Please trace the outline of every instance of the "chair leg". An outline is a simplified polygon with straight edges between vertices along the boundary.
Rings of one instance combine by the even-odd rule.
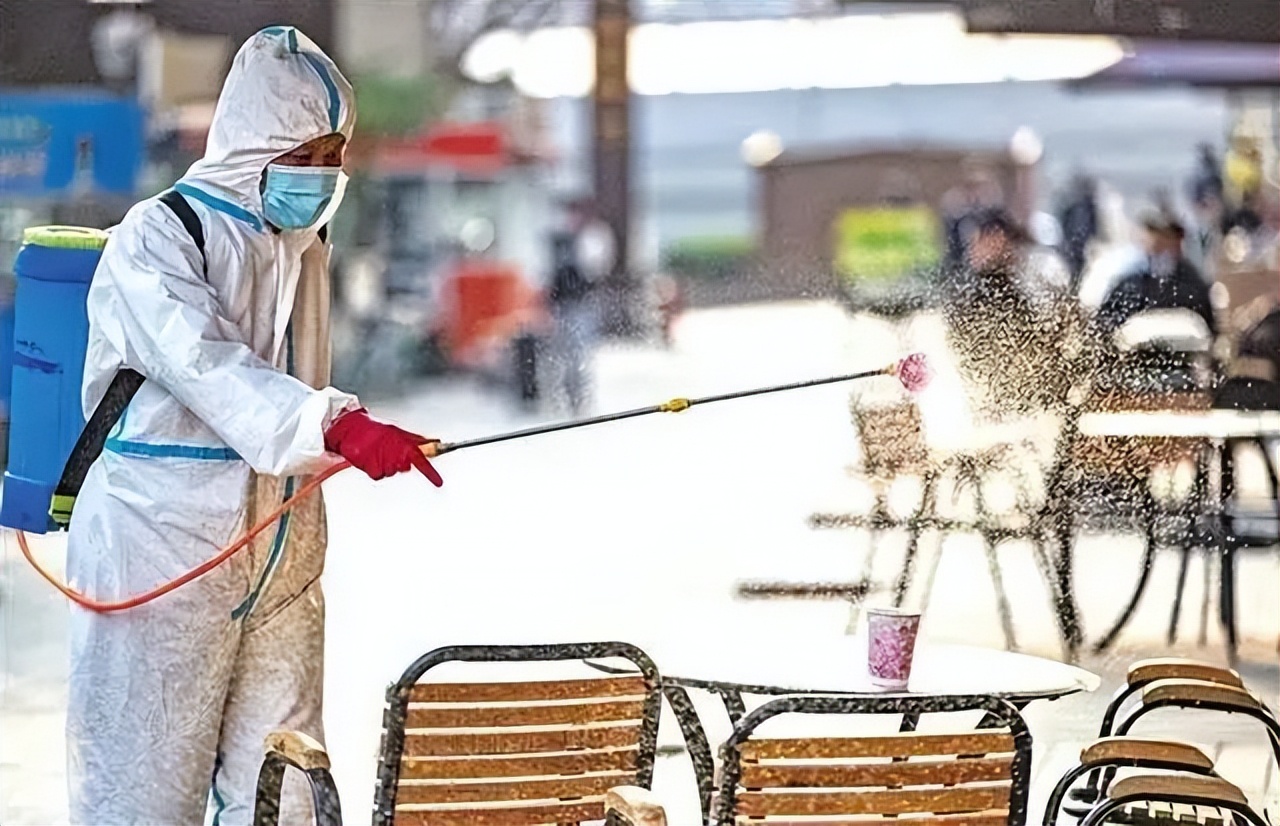
[[[1181,558],[1174,600],[1167,632],[1167,645],[1173,645],[1177,636],[1177,628],[1180,616],[1192,549],[1189,545],[1185,544],[1180,549]]]
[[[1238,635],[1235,594],[1236,590],[1236,579],[1235,550],[1229,546],[1222,549],[1220,579],[1221,586],[1220,597],[1220,617],[1224,635],[1229,665],[1234,668],[1237,663]]]
[[[998,555],[997,543],[992,535],[987,529],[989,514],[986,508],[982,477],[975,469],[967,472],[974,494],[974,502],[978,524],[981,530],[989,572],[995,592],[998,613],[1007,650],[1016,650],[1018,646],[1014,630],[1011,609],[1004,586]]]
[[[1131,619],[1145,591],[1154,562],[1155,547],[1154,518],[1149,516],[1145,524],[1145,544],[1139,578],[1132,597],[1115,624],[1093,647],[1094,654],[1101,653],[1110,647]]]
[[[663,686],[663,691],[677,719],[695,772],[704,824],[710,822],[712,801],[714,790],[714,757],[709,743],[698,719],[697,713],[686,690],[680,686],[670,684]]]
[[[942,543],[940,539],[937,543],[925,582],[923,594],[920,609],[921,613],[927,613],[928,607],[931,600],[932,591],[936,580],[936,576],[943,554]]]
[[[1228,509],[1235,492],[1236,481],[1235,470],[1234,442],[1229,440],[1220,445],[1219,454],[1221,487],[1218,509],[1211,527],[1212,543],[1220,555],[1219,617],[1222,626],[1229,664],[1234,667],[1237,659],[1237,645],[1236,602],[1235,528]]]
[[[1057,597],[1056,614],[1061,634],[1069,654],[1068,659],[1073,661],[1084,638],[1075,601],[1072,581],[1073,543],[1072,533],[1074,517],[1069,504],[1060,501],[1053,516],[1057,547],[1056,573],[1057,585]]]
[[[1209,608],[1213,595],[1214,556],[1205,553],[1203,571],[1203,595],[1200,612],[1197,645],[1202,648],[1207,645],[1208,632],[1207,634]]]
[[[1050,540],[1044,531],[1040,530],[1031,538],[1033,558],[1049,593],[1051,613],[1057,618],[1057,606],[1061,603],[1062,597],[1051,557],[1048,548]],[[1070,660],[1075,656],[1070,643],[1059,626],[1060,638],[1064,659]]]
[[[893,595],[893,604],[894,608],[900,608],[904,602],[913,574],[919,539],[919,526],[913,526],[905,553],[901,570],[895,583]]]
[[[894,607],[901,607],[910,586],[919,545],[919,540],[926,521],[934,517],[936,509],[936,498],[937,474],[931,472],[925,478],[920,505],[912,519],[909,534],[909,538],[901,570],[895,583],[893,602]]]
[[[989,572],[995,592],[997,603],[997,608],[1006,644],[1007,650],[1016,651],[1018,647],[1014,631],[1011,607],[1004,587],[1002,573],[998,557],[998,550],[997,543],[988,535],[984,534],[984,549],[987,560]]]
[[[869,592],[874,570],[874,561],[879,542],[880,531],[872,527],[868,532],[868,547],[863,565],[862,582],[867,585]],[[850,615],[846,630],[846,634],[856,634],[859,623],[863,599],[855,599],[850,601]],[[881,506],[878,501],[877,507]]]
[[[1259,438],[1253,441],[1262,455],[1264,468],[1267,478],[1272,500],[1275,506],[1278,516],[1280,516],[1280,475],[1277,471],[1267,440]]]

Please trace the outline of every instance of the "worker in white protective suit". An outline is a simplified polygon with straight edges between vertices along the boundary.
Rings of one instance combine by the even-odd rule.
[[[272,27],[253,36],[237,53],[214,114],[206,154],[175,186],[199,219],[205,240],[204,255],[173,210],[154,198],[137,204],[112,232],[88,295],[90,326],[83,397],[86,416],[95,408],[118,369],[131,368],[146,378],[88,474],[71,520],[68,562],[71,583],[97,600],[116,600],[148,591],[207,560],[339,454],[376,479],[415,467],[440,483],[419,449],[425,440],[367,415],[355,397],[329,387],[328,254],[321,230],[342,199],[342,154],[355,120],[352,89],[325,53],[292,27]],[[322,741],[323,600],[319,583],[327,540],[323,500],[315,495],[298,506],[250,548],[200,579],[141,607],[106,616],[72,608],[70,698],[67,728],[71,817],[75,824],[200,824],[209,815],[218,826],[250,823],[264,737],[274,728],[293,728]],[[291,776],[286,783],[281,822],[310,823],[306,784]]]

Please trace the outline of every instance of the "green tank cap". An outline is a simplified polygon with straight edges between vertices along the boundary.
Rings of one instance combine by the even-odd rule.
[[[43,226],[24,229],[23,244],[53,248],[83,250],[101,250],[106,244],[109,235],[104,231],[99,229],[68,226]]]

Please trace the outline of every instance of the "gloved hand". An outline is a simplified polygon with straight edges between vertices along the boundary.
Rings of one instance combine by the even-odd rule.
[[[443,486],[442,478],[422,452],[421,446],[433,441],[372,417],[364,408],[341,414],[324,433],[325,450],[340,455],[375,480],[406,471],[414,466],[437,487]]]

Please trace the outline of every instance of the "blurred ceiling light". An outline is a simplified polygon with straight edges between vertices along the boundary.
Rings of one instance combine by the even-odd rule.
[[[742,158],[748,164],[754,167],[761,167],[767,165],[781,155],[783,150],[783,144],[781,139],[776,133],[766,130],[760,130],[753,133],[743,140],[741,147]]]
[[[1116,40],[1104,37],[1062,37],[1031,35],[968,35],[958,14],[944,11],[856,15],[813,19],[717,21],[676,24],[644,24],[632,28],[630,78],[634,92],[644,95],[750,92],[782,89],[875,87],[898,84],[921,85],[1067,79],[1089,75],[1119,61],[1125,53]],[[510,73],[521,92],[537,97],[580,96],[589,93],[593,82],[593,43],[588,29],[563,27],[538,30],[527,35],[500,30],[480,38],[464,58],[463,70],[478,80]]]
[[[479,82],[486,83],[497,81],[511,72],[513,68],[512,56],[523,46],[523,40],[515,31],[506,30],[493,33],[480,39],[464,54],[461,64],[462,71],[469,77]]]

